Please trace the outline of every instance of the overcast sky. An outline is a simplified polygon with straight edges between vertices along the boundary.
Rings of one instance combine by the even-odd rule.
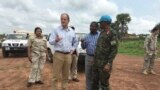
[[[71,19],[70,25],[75,26],[76,30],[76,32],[84,32],[88,33],[89,31],[89,26],[91,21],[98,21],[101,16],[102,15],[107,14],[111,16],[114,22],[117,14],[122,13],[129,13],[132,19],[131,23],[129,25],[129,33],[134,33],[138,34],[143,33],[149,33],[149,30],[153,28],[153,26],[159,22],[160,22],[160,0],[0,0],[0,33],[12,33],[14,29],[15,30],[20,29],[24,30],[33,31],[36,26],[40,26],[43,30],[43,33],[50,33],[53,29],[55,27],[59,25],[60,25],[60,14],[65,12],[69,14]]]

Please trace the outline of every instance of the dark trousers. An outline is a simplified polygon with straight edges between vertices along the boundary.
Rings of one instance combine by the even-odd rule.
[[[102,69],[104,68],[94,68],[93,66],[93,79],[92,86],[92,90],[99,90],[101,87],[101,90],[111,90],[109,88],[109,84],[110,72],[107,72]]]

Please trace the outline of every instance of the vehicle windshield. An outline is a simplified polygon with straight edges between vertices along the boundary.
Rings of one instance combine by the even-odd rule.
[[[24,40],[28,38],[26,34],[9,34],[8,36],[7,34],[7,39],[19,39]]]
[[[84,39],[86,35],[86,33],[76,33],[76,37],[77,37],[79,41]]]

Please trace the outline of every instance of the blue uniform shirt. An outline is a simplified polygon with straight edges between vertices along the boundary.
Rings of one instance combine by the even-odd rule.
[[[87,34],[87,35],[84,39],[84,43],[81,44],[82,48],[85,49],[86,49],[86,53],[89,55],[94,55],[95,53],[95,51],[97,40],[99,36],[100,32],[96,31],[98,32],[95,34],[90,34],[92,33]]]

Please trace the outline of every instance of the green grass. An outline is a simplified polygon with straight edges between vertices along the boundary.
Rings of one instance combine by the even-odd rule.
[[[119,42],[119,49],[118,53],[129,55],[140,56],[144,56],[144,50],[143,45],[144,47],[144,40],[125,40],[121,42]],[[160,48],[160,42],[158,42],[158,50],[159,48],[158,53],[158,58],[160,55],[160,51],[159,46]]]

